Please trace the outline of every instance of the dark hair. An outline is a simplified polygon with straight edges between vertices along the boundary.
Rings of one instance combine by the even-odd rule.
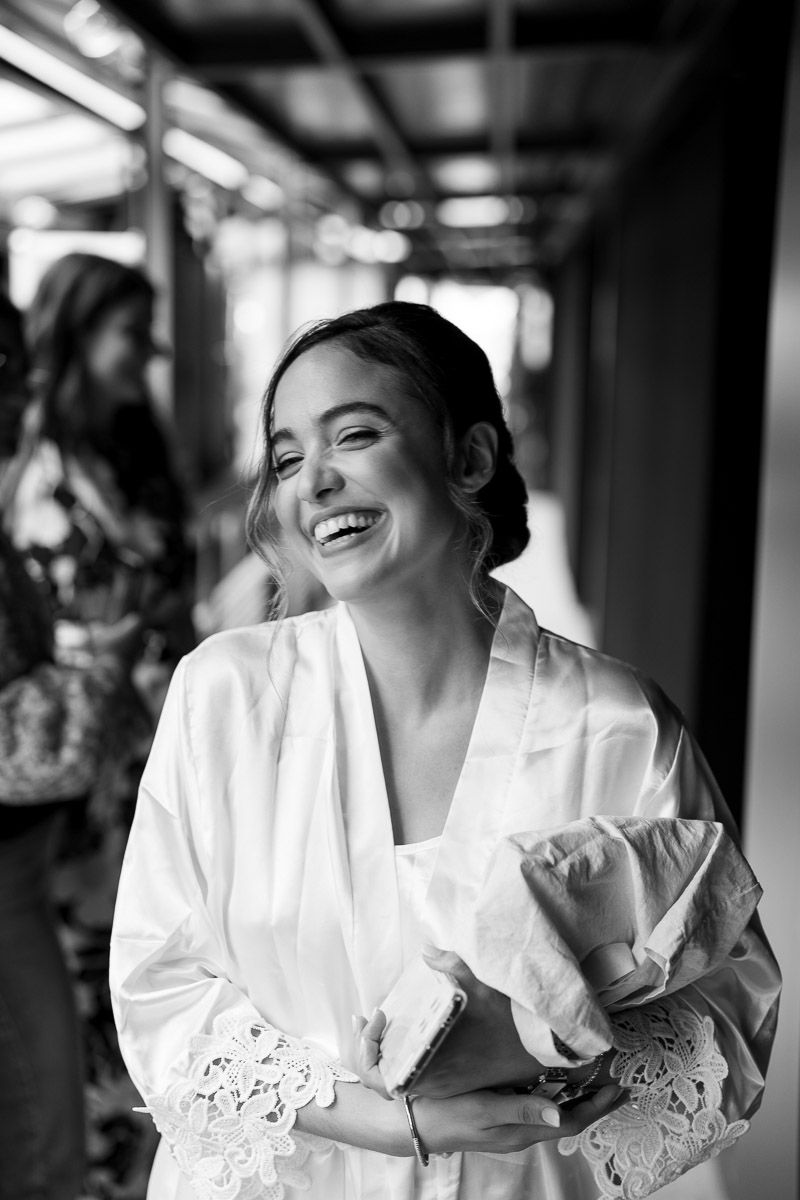
[[[271,430],[276,389],[287,368],[310,348],[334,341],[364,361],[388,366],[403,374],[441,432],[448,489],[455,507],[463,516],[471,563],[470,590],[475,604],[485,611],[482,595],[490,569],[517,558],[529,540],[526,512],[527,492],[513,459],[513,444],[487,357],[473,340],[429,305],[392,301],[315,323],[299,333],[283,353],[274,370],[263,399],[262,416],[263,451],[257,483],[246,514],[249,544],[275,569],[280,585],[281,561],[269,512],[276,479],[272,461]],[[498,433],[497,467],[491,480],[475,494],[468,493],[456,483],[453,473],[457,443],[470,427],[479,422],[488,422]]]
[[[26,329],[32,368],[31,383],[36,397],[42,404],[42,430],[59,442],[82,436],[86,419],[86,406],[91,400],[82,359],[83,340],[102,316],[118,304],[141,297],[150,304],[154,299],[154,288],[144,272],[137,268],[93,254],[74,252],[61,257],[44,272],[26,316]]]
[[[27,370],[28,361],[27,348],[25,342],[22,316],[19,310],[4,292],[0,292],[0,350],[4,354],[10,351],[19,364],[22,374]]]
[[[2,363],[0,382],[0,460],[11,459],[17,451],[27,397],[27,378],[29,366],[21,313],[5,293],[0,292],[0,356]],[[3,478],[0,482],[0,509],[7,503],[6,495],[10,479],[9,468],[5,465]]]

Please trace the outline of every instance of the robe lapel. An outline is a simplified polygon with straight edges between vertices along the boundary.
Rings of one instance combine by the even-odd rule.
[[[508,588],[498,627],[494,635],[487,677],[465,760],[444,829],[435,868],[427,896],[429,921],[436,943],[444,949],[466,948],[466,930],[490,857],[503,830],[504,816],[519,758],[532,692],[539,633],[532,611]]]
[[[333,765],[331,818],[329,829],[331,859],[337,879],[337,892],[346,944],[363,1011],[367,1015],[380,1003],[399,975],[402,965],[402,941],[391,820],[369,687],[358,638],[345,605],[338,606],[334,657],[334,724],[335,758]]]

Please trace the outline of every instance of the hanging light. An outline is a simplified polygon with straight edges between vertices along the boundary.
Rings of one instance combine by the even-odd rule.
[[[40,47],[33,44],[5,27],[0,25],[0,57],[13,66],[83,107],[88,109],[119,128],[129,132],[142,127],[146,117],[144,108],[129,98],[78,70]]]

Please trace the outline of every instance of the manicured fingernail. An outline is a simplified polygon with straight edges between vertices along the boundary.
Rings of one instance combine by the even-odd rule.
[[[440,949],[434,945],[429,943],[422,943],[421,952],[424,957],[438,957],[441,953]]]
[[[559,1110],[553,1107],[547,1107],[542,1110],[541,1117],[542,1121],[550,1126],[558,1128],[561,1122],[561,1116]]]
[[[351,1014],[351,1025],[353,1033],[356,1034],[358,1033],[358,1018],[355,1014]]]

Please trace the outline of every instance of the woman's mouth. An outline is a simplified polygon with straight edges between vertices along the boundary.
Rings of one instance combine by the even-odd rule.
[[[357,537],[375,525],[381,519],[382,513],[368,511],[353,511],[339,514],[318,523],[314,528],[313,532],[315,541],[319,546],[324,547],[335,545],[343,545]]]

